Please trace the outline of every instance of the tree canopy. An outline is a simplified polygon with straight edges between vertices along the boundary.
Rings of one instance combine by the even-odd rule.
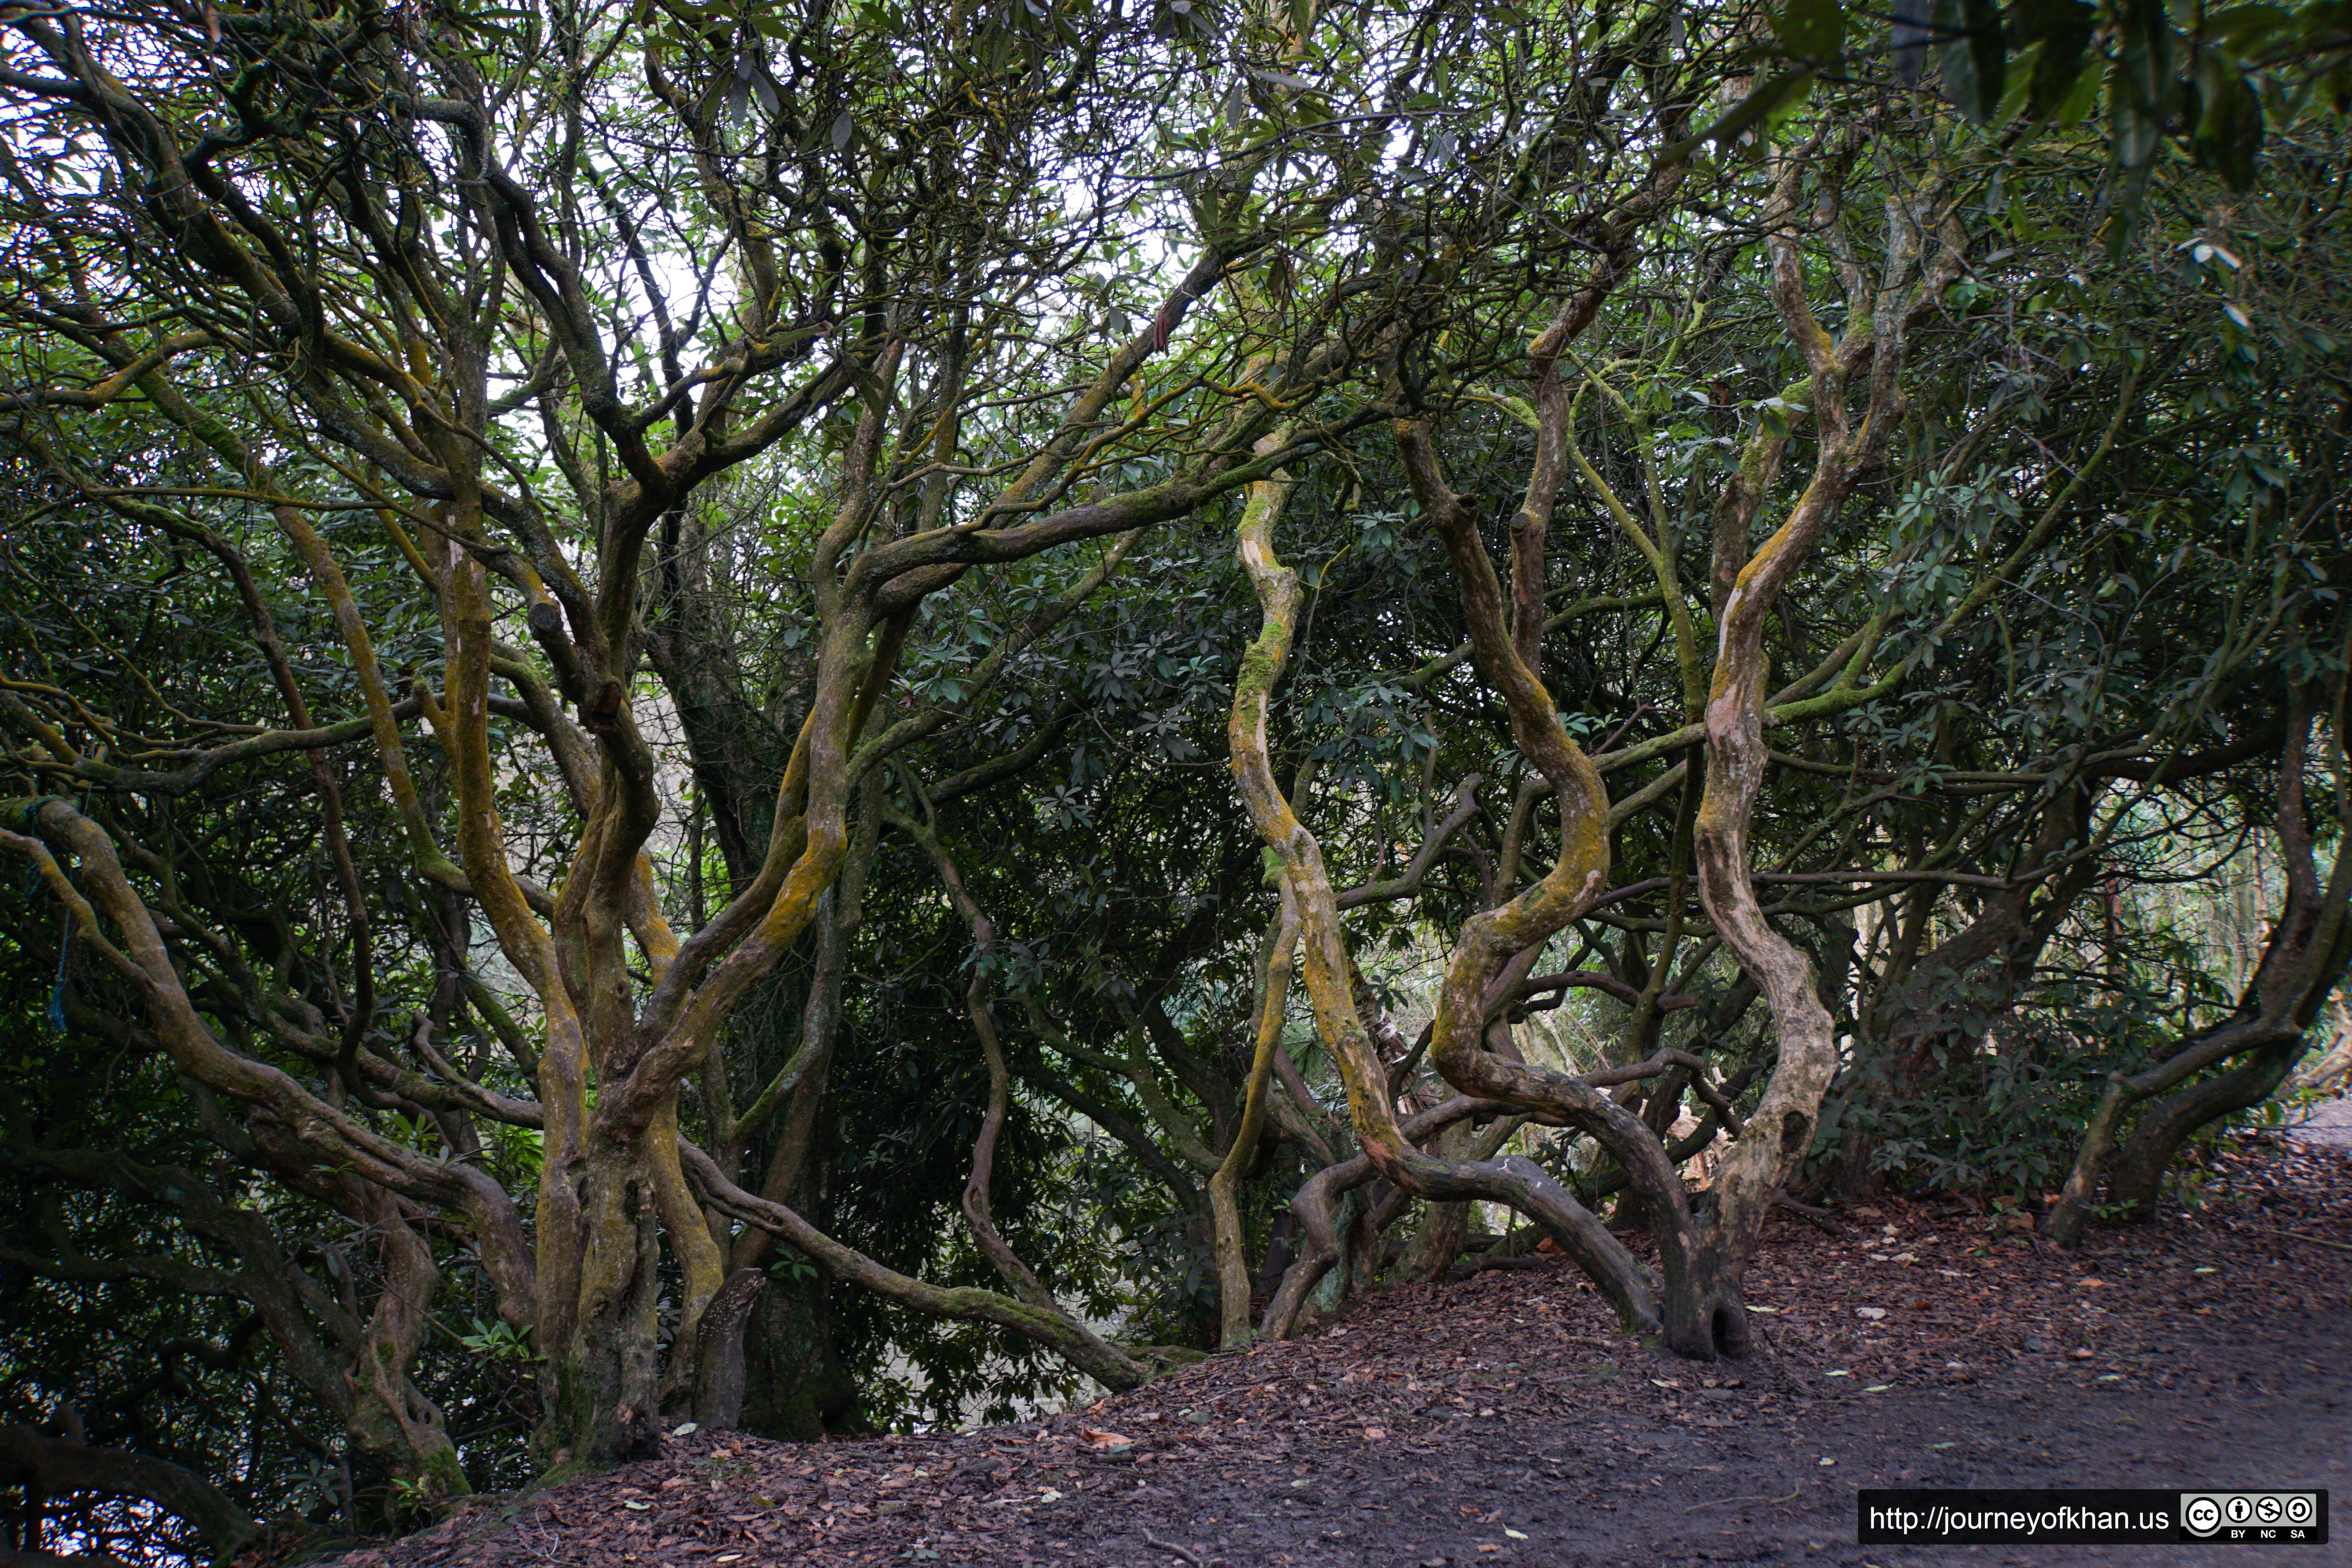
[[[2056,3],[1388,5],[1387,0],[272,6],[136,0],[0,13],[0,304],[11,333],[0,393],[0,763],[1,1163],[18,1199],[0,1232],[1,1478],[92,1551],[223,1555],[266,1518],[356,1533],[536,1475],[627,1458],[683,1421],[792,1436],[976,1419],[1298,1327],[1356,1292],[1549,1239],[1640,1333],[1701,1361],[1748,1352],[1741,1279],[1769,1210],[1893,1184],[2025,1206],[2057,1242],[2152,1214],[2186,1147],[2341,1062],[2348,927],[2345,444],[2352,398],[2345,9]]]

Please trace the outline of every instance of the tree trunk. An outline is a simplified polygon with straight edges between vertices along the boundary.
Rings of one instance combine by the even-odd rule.
[[[589,1149],[579,1183],[578,1294],[562,1342],[549,1347],[547,1422],[540,1440],[548,1468],[576,1474],[656,1453],[660,1432],[657,1399],[659,1383],[657,1206],[644,1163],[628,1149],[599,1144]]]
[[[1418,1221],[1390,1276],[1399,1283],[1422,1282],[1440,1277],[1460,1256],[1469,1233],[1470,1205],[1463,1200],[1423,1204]],[[1457,1163],[1470,1155],[1473,1134],[1470,1125],[1465,1120],[1444,1130],[1431,1146],[1430,1152],[1439,1159]]]
[[[1706,709],[1706,771],[1693,837],[1701,900],[1721,940],[1766,998],[1771,1011],[1779,1058],[1766,1089],[1705,1195],[1687,1244],[1661,1234],[1669,1348],[1699,1359],[1747,1352],[1751,1334],[1738,1295],[1745,1267],[1775,1195],[1809,1151],[1821,1104],[1838,1065],[1833,1024],[1803,952],[1769,924],[1756,898],[1747,834],[1769,756],[1763,735],[1762,702],[1769,668],[1762,635],[1772,606],[1864,472],[1876,464],[1901,414],[1902,320],[1911,269],[1897,225],[1869,321],[1855,321],[1843,342],[1833,342],[1814,320],[1805,298],[1801,258],[1793,237],[1776,236],[1770,243],[1776,304],[1810,371],[1810,407],[1820,437],[1813,475],[1790,516],[1735,576],[1720,616],[1717,656]],[[1858,425],[1848,415],[1844,384],[1866,352],[1870,369],[1869,409]]]
[[[702,1317],[698,1336],[692,1418],[706,1431],[733,1430],[740,1425],[747,1386],[744,1331],[768,1284],[765,1275],[754,1268],[742,1268],[731,1273]]]
[[[2116,1158],[2108,1179],[2107,1199],[2111,1213],[2126,1221],[2144,1222],[2154,1216],[2163,1179],[2183,1143],[2199,1130],[2231,1113],[2255,1107],[2275,1091],[2308,1047],[2308,1037],[2299,1030],[2294,1037],[2255,1050],[2231,1070],[2185,1089],[2142,1114]]]

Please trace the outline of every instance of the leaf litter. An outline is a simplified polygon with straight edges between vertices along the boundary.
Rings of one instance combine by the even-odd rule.
[[[2198,1213],[2094,1235],[2068,1255],[1979,1207],[1875,1198],[1831,1229],[1776,1217],[1747,1276],[1757,1353],[1708,1365],[1672,1358],[1624,1334],[1581,1276],[1557,1261],[1374,1293],[1307,1337],[1215,1357],[1082,1409],[972,1432],[787,1443],[701,1430],[664,1439],[661,1456],[523,1497],[476,1499],[436,1528],[347,1554],[343,1568],[689,1568],[737,1562],[837,1568],[879,1563],[1319,1565],[1792,1561],[1853,1564],[1853,1490],[1887,1486],[2352,1485],[2352,1371],[2341,1351],[2352,1317],[2352,1255],[2295,1239],[2352,1237],[2352,1159],[2256,1140],[2221,1154]],[[2072,1547],[2067,1562],[2130,1561]]]

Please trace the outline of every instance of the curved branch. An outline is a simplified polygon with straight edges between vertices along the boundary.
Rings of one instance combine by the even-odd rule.
[[[687,1173],[709,1204],[730,1217],[765,1228],[809,1258],[831,1278],[867,1289],[887,1300],[927,1316],[996,1324],[1057,1352],[1074,1365],[1116,1391],[1134,1387],[1145,1381],[1147,1370],[1058,1312],[1050,1312],[992,1291],[971,1288],[940,1288],[896,1272],[823,1234],[788,1206],[749,1193],[728,1180],[709,1154],[681,1138],[678,1148]]]
[[[22,1486],[33,1496],[51,1497],[80,1491],[141,1499],[159,1506],[194,1525],[220,1561],[228,1558],[255,1531],[256,1521],[226,1494],[193,1471],[171,1462],[121,1450],[94,1448],[44,1434],[27,1424],[0,1426],[0,1479]]]

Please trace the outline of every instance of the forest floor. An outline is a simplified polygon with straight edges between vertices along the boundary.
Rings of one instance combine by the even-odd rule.
[[[2314,1105],[2284,1127],[2287,1136],[2300,1141],[2352,1152],[2352,1098],[2337,1098]]]
[[[2341,1509],[2352,1468],[2352,1157],[2271,1136],[2221,1156],[2196,1215],[2095,1236],[2064,1255],[1969,1206],[1874,1202],[1841,1211],[1828,1227],[1777,1215],[1748,1279],[1768,1346],[1746,1361],[1703,1366],[1640,1349],[1577,1274],[1556,1263],[1373,1295],[1309,1337],[1215,1358],[1081,1410],[967,1434],[782,1445],[733,1434],[673,1438],[660,1458],[521,1498],[481,1500],[433,1530],[345,1556],[345,1568],[833,1568],[900,1563],[1412,1568],[1458,1564],[1640,1565],[1758,1561],[1825,1564],[2242,1563],[2246,1547],[1857,1547],[1855,1490],[1861,1487],[2331,1487]],[[2266,1561],[2352,1563],[2352,1528],[2337,1521],[2334,1544],[2255,1549]]]

